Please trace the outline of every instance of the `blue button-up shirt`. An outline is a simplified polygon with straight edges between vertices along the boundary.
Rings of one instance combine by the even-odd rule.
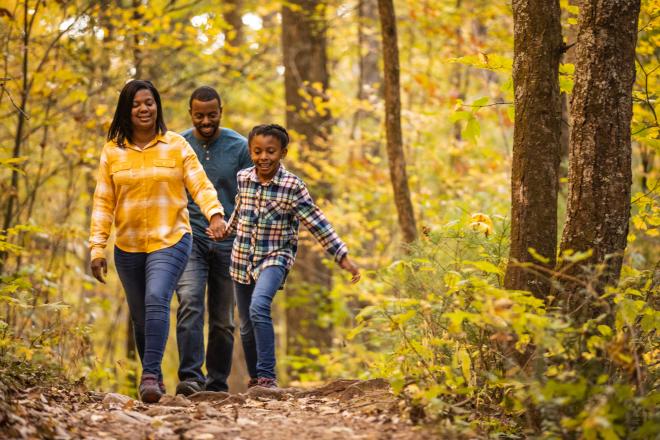
[[[299,225],[301,221],[325,249],[338,262],[348,253],[347,248],[336,233],[322,212],[314,203],[303,181],[281,166],[270,182],[260,183],[254,166],[240,171],[237,175],[238,187],[235,210],[229,221],[229,234],[236,232],[236,238],[233,244],[230,271],[233,280],[239,283],[246,284],[258,279],[260,271],[269,266],[280,265],[289,270],[294,262],[298,244]]]
[[[238,171],[253,165],[249,154],[245,137],[230,129],[222,127],[218,138],[207,144],[194,136],[192,128],[183,132],[182,136],[189,142],[196,154],[206,174],[218,193],[218,198],[224,209],[226,220],[230,217],[233,211],[237,189],[236,175]],[[203,241],[208,247],[213,242],[206,234],[205,231],[209,224],[199,207],[188,194],[188,210],[194,238]],[[217,244],[221,247],[231,248],[234,237],[231,236]]]

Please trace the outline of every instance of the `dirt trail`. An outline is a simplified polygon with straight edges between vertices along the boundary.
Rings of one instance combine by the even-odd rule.
[[[400,402],[390,391],[386,382],[381,380],[362,381],[340,380],[314,390],[253,388],[244,394],[201,392],[188,398],[167,395],[157,404],[147,405],[120,394],[84,391],[83,387],[67,389],[39,387],[26,390],[15,396],[0,416],[0,437],[22,439],[41,438],[64,439],[173,439],[196,440],[226,439],[239,440],[282,439],[289,440],[308,439],[319,440],[342,439],[403,439],[418,440],[438,438],[428,430],[413,426],[403,417]]]

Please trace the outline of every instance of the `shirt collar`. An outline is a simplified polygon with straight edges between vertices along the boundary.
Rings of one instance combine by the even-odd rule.
[[[266,183],[266,185],[270,184],[271,182],[280,185],[285,171],[285,167],[281,163],[277,171],[273,177],[270,182]],[[256,172],[256,167],[255,165],[249,175],[250,180],[258,184],[262,184],[259,179]]]

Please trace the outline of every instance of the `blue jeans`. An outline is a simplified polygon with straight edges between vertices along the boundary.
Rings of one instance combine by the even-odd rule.
[[[175,286],[185,267],[191,251],[191,234],[187,233],[175,245],[149,253],[136,253],[126,252],[115,246],[114,251],[115,265],[125,292],[133,325],[136,344],[143,368],[143,373],[153,374],[162,379],[161,364],[169,330],[170,303]]]
[[[192,254],[176,288],[179,305],[177,312],[177,324],[176,328],[179,359],[178,377],[180,381],[193,380],[205,385],[207,391],[228,391],[227,380],[231,370],[233,346],[234,342],[233,332],[234,286],[229,274],[231,248],[193,237]],[[208,285],[209,334],[206,355],[206,366],[208,377],[203,376],[202,368],[205,354],[204,345],[205,293]]]
[[[248,371],[251,378],[276,378],[275,369],[275,336],[271,313],[271,306],[274,296],[284,280],[287,270],[281,266],[270,266],[262,270],[256,283],[246,284],[235,283],[236,291],[236,297],[240,319],[240,333]]]

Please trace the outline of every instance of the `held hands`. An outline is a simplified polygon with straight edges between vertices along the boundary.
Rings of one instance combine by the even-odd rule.
[[[209,227],[205,229],[208,237],[215,241],[219,241],[225,238],[226,234],[227,224],[224,219],[222,215],[216,214],[211,217]]]
[[[348,256],[344,256],[339,262],[339,266],[343,269],[351,273],[352,277],[351,282],[354,284],[360,280],[361,276],[358,268],[352,260],[350,260]]]
[[[99,281],[105,285],[105,276],[107,276],[107,263],[105,258],[97,258],[92,260],[90,265],[93,276]]]

